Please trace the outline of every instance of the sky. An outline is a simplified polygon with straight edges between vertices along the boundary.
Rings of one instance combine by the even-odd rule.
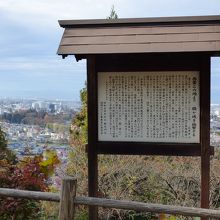
[[[63,33],[63,29],[59,27],[58,20],[67,19],[102,19],[108,17],[113,4],[120,19],[121,18],[156,17],[211,15],[220,15],[220,0],[116,0],[0,0],[0,19],[1,23],[0,40],[0,97],[29,98],[58,99],[79,101],[79,91],[84,87],[86,79],[86,65],[85,61],[76,62],[74,56],[69,56],[64,60],[56,54],[59,43]],[[220,103],[220,58],[212,58],[212,103]]]

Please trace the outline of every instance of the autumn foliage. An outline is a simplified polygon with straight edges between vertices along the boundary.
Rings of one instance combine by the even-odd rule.
[[[5,188],[9,188],[25,190],[38,191],[48,191],[49,183],[49,179],[53,172],[55,167],[59,162],[57,155],[53,152],[48,151],[45,156],[26,157],[19,161],[16,158],[11,151],[7,149],[7,142],[5,139],[4,134],[2,131],[1,139],[1,143],[0,164],[0,187]],[[0,198],[0,220],[15,219],[33,219],[39,217],[40,213],[40,207],[38,202],[25,199],[5,198]]]

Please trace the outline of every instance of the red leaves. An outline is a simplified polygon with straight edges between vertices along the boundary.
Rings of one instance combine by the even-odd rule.
[[[33,158],[28,158],[21,162],[15,165],[5,164],[8,168],[5,170],[12,171],[4,175],[0,176],[0,187],[20,189],[25,190],[40,191],[44,191],[48,190],[47,177],[45,174],[41,172],[40,162],[44,159],[41,157],[35,157]],[[11,216],[15,214],[18,215],[22,215],[26,212],[30,214],[36,212],[37,206],[31,204],[37,204],[37,202],[32,202],[29,200],[22,199],[6,198],[0,198],[0,214],[6,216]]]
[[[39,157],[36,157],[29,159],[26,161],[22,162],[22,163],[19,167],[18,165],[14,171],[14,175],[12,175],[12,182],[16,183],[17,185],[17,187],[16,188],[28,190],[39,191],[43,191],[47,190],[47,178],[45,174],[41,172],[40,162],[42,159],[42,157],[40,161]]]

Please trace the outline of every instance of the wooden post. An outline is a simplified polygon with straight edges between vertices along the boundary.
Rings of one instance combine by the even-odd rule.
[[[97,80],[96,65],[96,61],[95,56],[89,56],[87,59],[87,88],[88,96],[87,94],[88,102],[88,156],[88,193],[90,197],[97,197],[98,187],[98,168],[97,141],[97,136],[98,136],[97,132],[98,128],[96,127],[97,125]],[[96,206],[89,206],[89,220],[97,220],[98,218],[98,207]]]
[[[201,61],[201,76],[200,80],[201,86],[200,98],[201,104],[201,137],[201,208],[209,208],[210,185],[210,153],[211,155],[210,148],[210,58],[209,56],[205,56]],[[207,220],[207,218],[203,217],[202,220]]]
[[[97,197],[98,186],[97,173],[98,173],[97,168],[98,164],[97,163],[97,154],[88,149],[88,174],[89,174],[88,178],[89,196],[92,197]],[[97,220],[98,218],[98,207],[96,206],[89,206],[89,220]]]
[[[62,181],[61,191],[60,200],[59,216],[59,220],[73,220],[74,218],[75,208],[74,199],[76,195],[76,188],[77,180],[71,177],[65,177]]]

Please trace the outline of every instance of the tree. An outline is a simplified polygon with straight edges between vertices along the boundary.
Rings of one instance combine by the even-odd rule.
[[[45,159],[43,156],[28,157],[24,158],[20,161],[15,164],[11,164],[5,160],[0,161],[0,187],[8,188],[12,188],[24,190],[39,191],[49,191],[49,178],[54,172],[55,167],[59,162],[57,155],[52,152],[47,152]],[[40,208],[40,203],[37,201],[25,199],[9,198],[0,198],[0,219],[14,219],[18,220],[29,219],[36,219],[40,218],[41,212],[39,212]]]
[[[47,191],[49,186],[48,181],[50,177],[54,172],[55,167],[59,162],[57,155],[51,151],[46,152],[45,157],[41,156],[29,157],[23,158],[22,160],[18,161],[15,155],[11,150],[7,148],[7,141],[5,137],[5,133],[0,129],[0,187],[7,188],[13,188],[25,190],[42,191]],[[8,198],[0,198],[0,220],[14,219],[18,220],[29,219],[35,219],[39,217],[40,213],[40,203],[36,201],[25,199]]]
[[[6,150],[7,146],[7,141],[5,137],[5,134],[2,130],[0,126],[0,150],[3,151],[1,150]]]
[[[106,18],[109,19],[118,19],[118,16],[115,10],[114,5],[113,5],[111,9],[110,16]]]
[[[2,131],[1,126],[0,129],[0,164],[2,160],[3,162],[3,160],[8,162],[9,164],[14,163],[15,163],[16,159],[16,157],[14,153],[9,149],[7,147],[7,143],[5,132]]]

